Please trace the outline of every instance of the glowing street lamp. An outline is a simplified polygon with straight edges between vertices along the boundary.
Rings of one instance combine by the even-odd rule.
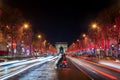
[[[41,51],[42,47],[42,45],[41,47],[42,43],[41,41],[42,35],[40,34],[36,37],[38,37],[39,40],[40,38],[40,49],[42,54],[42,49]]]
[[[97,25],[99,24],[93,23],[92,25],[92,29],[93,29],[99,32],[100,30],[101,32],[101,28]]]
[[[38,37],[40,39],[43,37],[39,34]]]
[[[86,36],[86,34],[81,35],[85,38]]]
[[[97,28],[97,24],[95,22],[93,25],[92,23],[92,28],[95,29]]]
[[[25,42],[26,45],[29,46],[29,51],[30,49],[29,55],[32,56],[32,48],[31,50],[32,44],[32,34],[31,27],[29,23],[24,23],[22,29],[24,38],[23,38]],[[29,33],[30,33],[30,34],[29,35]]]
[[[30,26],[28,24],[24,24],[24,28],[26,29]]]

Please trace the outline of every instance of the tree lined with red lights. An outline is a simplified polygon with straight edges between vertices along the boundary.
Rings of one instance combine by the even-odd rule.
[[[17,57],[17,55],[23,55],[27,53],[28,56],[28,52],[31,57],[32,55],[33,54],[34,50],[38,50],[43,52],[47,52],[46,45],[47,44],[45,39],[44,39],[42,35],[42,39],[41,41],[36,39],[37,38],[33,38],[36,37],[32,30],[32,27],[29,22],[26,21],[22,15],[22,13],[17,9],[10,8],[9,6],[3,5],[1,6],[0,4],[0,35],[1,33],[0,40],[1,38],[0,44],[3,44],[3,42],[7,43],[3,45],[8,46],[5,48],[8,48],[8,50],[11,50],[7,52],[11,53],[6,55],[12,55],[13,57],[15,53]],[[47,49],[51,52],[56,52],[56,50],[52,45],[51,48]],[[25,49],[23,54],[22,52],[23,48]],[[28,51],[29,49],[29,53]]]
[[[118,46],[119,43],[120,45],[120,15],[119,17],[120,11],[120,7],[119,9],[118,5],[114,5],[116,6],[113,6],[104,10],[100,13],[95,21],[97,22],[94,24],[92,24],[92,29],[90,25],[90,27],[87,34],[89,35],[85,36],[81,39],[80,37],[79,42],[78,44],[77,40],[78,40],[77,38],[76,42],[74,42],[74,46],[77,46],[77,48],[75,47],[73,47],[73,44],[70,45],[67,51],[75,52],[85,50],[92,49],[92,48],[96,49],[100,49],[105,50],[110,49],[113,44],[116,46]]]

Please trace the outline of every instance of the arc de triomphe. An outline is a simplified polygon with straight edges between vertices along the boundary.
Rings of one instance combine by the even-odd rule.
[[[56,42],[55,46],[57,50],[57,53],[65,53],[68,47],[68,46],[67,42]]]

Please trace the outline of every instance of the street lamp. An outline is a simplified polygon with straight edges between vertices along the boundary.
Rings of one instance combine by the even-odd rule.
[[[42,35],[40,34],[36,37],[38,37],[39,40],[40,38],[40,42],[39,46],[40,44],[40,50],[42,54],[41,45],[42,45],[41,42]]]
[[[25,30],[26,29],[30,26],[29,25],[25,23],[24,26]]]
[[[22,34],[24,34],[25,43],[28,47],[29,45],[29,49],[27,53],[31,56],[32,56],[31,46],[32,42],[32,34],[30,26],[28,23],[24,23],[23,26],[23,32],[26,32]]]
[[[96,32],[100,32],[101,30],[101,28],[97,25],[99,24],[93,23],[92,26],[92,30],[93,28]]]
[[[27,30],[29,26],[27,23],[24,23],[22,29],[23,29],[24,41],[26,45],[28,45],[27,42],[28,44],[28,39]],[[27,54],[27,53],[26,52],[26,54]]]
[[[92,26],[93,29],[96,29],[97,28],[97,24],[95,23],[93,23]]]
[[[86,34],[81,35],[85,38],[86,36]]]
[[[95,40],[95,47],[96,47],[94,50],[95,56],[97,53],[98,59],[100,59],[101,51],[100,50],[101,50],[101,47],[100,46],[101,44],[98,42],[98,38],[101,38],[96,36],[98,36],[98,34],[100,35],[99,33],[100,33],[101,29],[98,25],[97,23],[94,23],[92,24],[92,29],[94,29],[94,32],[95,32],[94,34],[95,34],[95,37],[94,40]],[[106,49],[106,39],[105,39],[104,48]],[[99,47],[99,48],[98,48]],[[97,48],[97,49],[96,48]]]
[[[88,39],[86,34],[84,34],[82,35],[83,39],[84,43],[83,44],[85,45],[83,45],[85,49],[87,45],[87,41]]]
[[[39,34],[38,37],[40,39],[43,37]]]

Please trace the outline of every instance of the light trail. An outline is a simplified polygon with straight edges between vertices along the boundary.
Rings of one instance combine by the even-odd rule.
[[[83,60],[84,62],[88,62],[88,63],[96,65],[102,67],[107,68],[111,70],[113,70],[120,73],[120,66],[119,68],[120,65],[116,65],[108,62],[99,62],[100,64],[92,62],[82,59],[80,60]],[[106,67],[106,65],[107,65],[107,66]]]
[[[90,71],[95,73],[96,72],[112,80],[118,80],[115,76],[108,74],[97,69],[96,69],[93,67],[80,61],[79,60],[79,59],[68,57],[70,59],[77,64],[83,66],[85,68],[86,66],[86,69]]]
[[[23,62],[23,60],[20,64],[19,62],[14,64],[8,65],[7,66],[8,69],[11,68],[22,65],[28,64],[40,61],[47,59],[52,58],[52,55],[51,57],[43,58],[41,58],[33,60]],[[4,67],[0,69],[0,71],[2,71],[6,69],[5,67]]]
[[[50,57],[42,58],[42,59],[36,59],[36,60],[28,61],[28,62],[22,63],[22,64],[20,63],[16,65],[14,65],[14,67],[19,65],[24,65],[24,64],[33,63],[33,64],[30,65],[19,70],[19,69],[13,72],[11,72],[7,74],[0,77],[0,80],[4,80],[4,79],[7,79],[18,74],[34,66],[39,65],[44,63],[53,60],[59,57],[57,56],[56,57],[53,57],[53,56],[49,56]],[[33,62],[36,62],[36,63],[33,63]],[[36,61],[37,61],[37,62]],[[39,62],[40,61],[40,62]]]
[[[114,62],[105,61],[101,61],[98,63],[105,65],[119,69],[119,73],[120,71],[120,63],[114,63],[116,62],[112,63]]]

